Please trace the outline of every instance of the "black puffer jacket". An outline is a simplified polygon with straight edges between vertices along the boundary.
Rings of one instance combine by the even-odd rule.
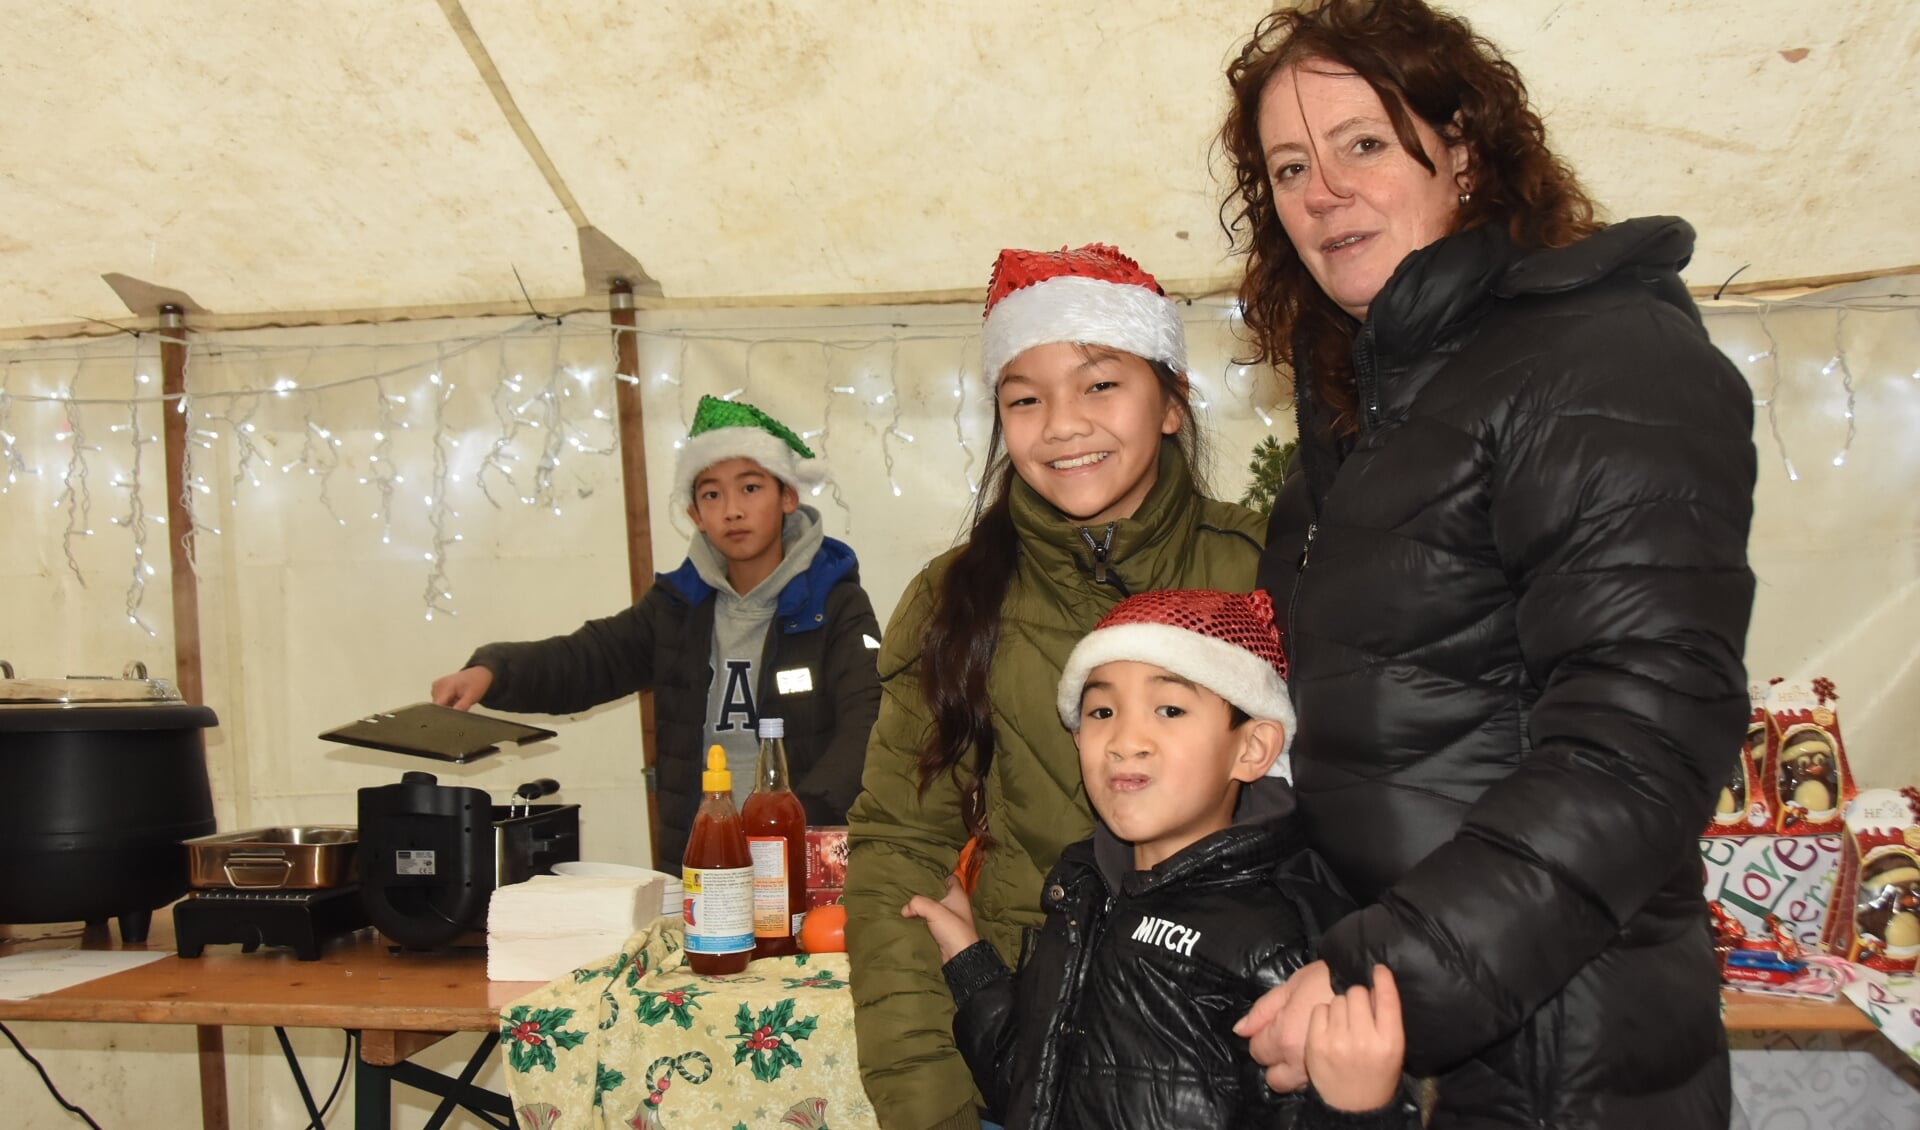
[[[482,705],[513,712],[574,713],[650,688],[655,694],[659,823],[656,868],[677,874],[699,801],[716,603],[714,591],[689,559],[673,572],[659,575],[637,604],[564,635],[538,641],[486,644],[467,663],[486,667],[495,677]],[[858,790],[870,731],[878,714],[880,691],[875,659],[881,633],[850,546],[826,537],[807,568],[783,587],[763,648],[755,699],[763,716],[783,718],[792,786],[811,824],[841,825]],[[776,673],[803,668],[811,673],[792,694],[779,683]]]
[[[1207,837],[1146,873],[1132,870],[1131,849],[1103,830],[1065,850],[1043,886],[1044,924],[1016,981],[985,941],[957,955],[943,969],[956,1002],[954,1036],[991,1111],[1011,1130],[1106,1130],[1117,1127],[1349,1127],[1384,1130],[1418,1127],[1417,1112],[1403,1093],[1387,1108],[1365,1115],[1337,1114],[1309,1097],[1275,1095],[1232,1026],[1260,995],[1313,958],[1311,940],[1320,925],[1352,908],[1301,837],[1290,796],[1278,781],[1266,800],[1268,819],[1244,823]]]
[[[1330,439],[1328,412],[1300,379],[1301,457],[1274,510],[1261,581],[1278,599],[1299,723],[1292,757],[1309,839],[1366,909],[1334,925],[1321,944],[1338,988],[1380,961],[1395,971],[1406,1006],[1410,1071],[1443,1074],[1435,1125],[1686,1130],[1728,1125],[1729,1077],[1695,839],[1738,752],[1747,705],[1742,656],[1754,585],[1745,557],[1755,470],[1750,389],[1709,340],[1676,272],[1692,252],[1692,228],[1676,218],[1623,222],[1565,250],[1520,252],[1494,227],[1459,233],[1409,256],[1373,303],[1353,350],[1360,403],[1357,437]]]

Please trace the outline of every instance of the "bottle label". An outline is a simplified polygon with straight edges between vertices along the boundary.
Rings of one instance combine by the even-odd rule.
[[[787,839],[781,836],[749,837],[748,842],[753,864],[753,929],[756,936],[764,938],[789,938],[798,931],[791,926],[792,918],[789,902],[789,879],[787,867]]]
[[[708,954],[735,953],[753,949],[754,868],[703,869],[688,867],[683,869],[685,947],[688,952]]]

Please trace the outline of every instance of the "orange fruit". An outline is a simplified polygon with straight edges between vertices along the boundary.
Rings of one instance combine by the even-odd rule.
[[[806,912],[798,938],[801,947],[809,953],[845,952],[846,909],[843,905],[834,904],[814,908]]]

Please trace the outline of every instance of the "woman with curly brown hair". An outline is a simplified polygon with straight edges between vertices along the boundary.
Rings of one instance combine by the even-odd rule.
[[[1730,1108],[1728,1068],[1694,839],[1738,753],[1746,705],[1742,655],[1754,584],[1745,558],[1754,476],[1751,393],[1710,342],[1678,274],[1693,249],[1689,225],[1663,216],[1604,226],[1570,168],[1553,154],[1516,69],[1463,21],[1413,0],[1307,0],[1266,17],[1227,70],[1234,100],[1220,138],[1237,180],[1222,219],[1248,261],[1240,298],[1258,358],[1293,369],[1300,452],[1273,511],[1261,573],[1287,642],[1298,725],[1293,764],[1308,836],[1365,909],[1329,927],[1317,962],[1265,997],[1240,1027],[1276,1089],[1306,1085],[1302,1048],[1316,1007],[1384,963],[1403,987],[1410,1070],[1440,1077],[1433,1126],[1724,1128]]]

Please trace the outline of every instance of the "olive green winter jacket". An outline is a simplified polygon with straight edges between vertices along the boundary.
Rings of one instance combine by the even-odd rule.
[[[1020,559],[1005,602],[989,684],[997,746],[987,781],[987,825],[994,843],[981,862],[972,906],[980,933],[1012,968],[1022,955],[1024,935],[1041,927],[1040,885],[1062,850],[1091,833],[1092,821],[1074,746],[1053,705],[1059,675],[1071,649],[1125,594],[1159,589],[1202,588],[1247,591],[1253,586],[1266,520],[1243,507],[1198,496],[1178,449],[1169,441],[1162,451],[1158,480],[1133,518],[1093,529],[1074,526],[1016,477],[1012,481],[1011,509],[1020,538]],[[942,978],[939,952],[922,921],[900,917],[901,908],[914,893],[939,898],[966,839],[958,783],[945,774],[920,794],[916,764],[931,725],[919,678],[918,657],[938,586],[957,549],[934,560],[908,585],[891,620],[879,659],[883,701],[867,754],[861,793],[849,813],[850,853],[844,898],[861,1072],[883,1128],[899,1130],[978,1126],[974,1084],[951,1038],[953,1003]],[[1108,546],[1103,567],[1096,559],[1095,546]]]

